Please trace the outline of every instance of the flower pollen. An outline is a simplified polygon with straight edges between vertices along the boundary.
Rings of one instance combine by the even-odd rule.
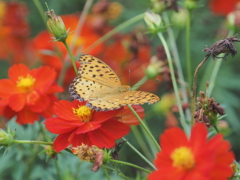
[[[181,148],[177,148],[172,152],[171,157],[172,161],[173,159],[173,166],[178,168],[188,170],[194,167],[195,162],[193,153],[192,153],[191,149],[190,149],[187,147],[179,147]]]
[[[92,114],[93,110],[86,106],[78,106],[78,109],[73,108],[73,113],[77,116],[79,117],[82,122],[89,122],[92,118]]]
[[[19,87],[25,90],[26,91],[31,90],[36,80],[36,79],[32,77],[32,76],[28,74],[27,77],[23,77],[23,76],[18,77],[17,86],[18,87]]]

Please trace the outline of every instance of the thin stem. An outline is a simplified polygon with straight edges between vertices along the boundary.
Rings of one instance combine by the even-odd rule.
[[[54,144],[51,142],[37,141],[29,140],[13,140],[13,143],[20,144],[39,144],[50,145]]]
[[[145,76],[140,80],[136,83],[136,84],[132,86],[132,90],[134,91],[138,89],[140,87],[148,80],[147,76]]]
[[[77,68],[75,62],[75,60],[71,50],[70,49],[67,43],[66,42],[65,40],[64,44],[67,49],[68,52],[70,56],[73,67],[76,74],[78,77],[78,73]]]
[[[37,8],[44,23],[47,28],[46,20],[47,22],[47,18],[44,12],[45,12],[42,6],[39,2],[39,0],[33,0],[34,3]]]
[[[107,177],[108,180],[112,180],[111,179],[106,168],[103,166],[102,167],[103,169],[106,177]]]
[[[161,150],[160,146],[153,136],[152,134],[143,122],[142,120],[133,108],[129,105],[127,105],[128,107],[132,112],[138,120],[140,122],[141,126],[147,133],[150,137],[151,139],[158,149],[159,150]]]
[[[92,44],[92,45],[85,49],[84,53],[87,53],[93,49],[97,46],[111,37],[118,32],[132,24],[142,19],[143,19],[144,15],[144,13],[139,15],[138,15],[132,18],[127,21],[126,21],[115,28],[107,33]]]
[[[182,96],[183,103],[188,103],[189,101],[187,93],[187,90],[182,69],[181,63],[177,47],[176,43],[176,39],[175,39],[173,31],[171,26],[170,25],[167,29],[167,31],[170,42],[172,52],[177,71],[176,72],[178,76],[178,80],[183,83],[180,83],[180,87]],[[170,22],[169,18],[167,14],[163,12],[163,17],[165,24],[170,24]],[[186,112],[186,116],[189,121],[191,120],[191,116],[190,109],[187,109]]]
[[[139,127],[133,126],[131,128],[131,132],[133,133],[135,137],[137,142],[144,153],[147,157],[149,159],[153,159],[151,158],[152,154],[154,154],[152,149],[151,147],[152,153],[149,153],[149,148],[148,150],[149,145],[148,147],[147,142],[149,143],[149,141],[144,141],[143,135],[141,134],[139,129],[137,128]]]
[[[74,47],[75,49],[76,43],[76,42],[81,33],[82,28],[86,18],[88,12],[91,6],[93,1],[91,0],[87,0],[85,4],[82,12],[78,21],[76,29],[74,32],[73,38],[72,39],[70,43],[70,51],[73,52]],[[64,58],[63,62],[64,64],[59,76],[58,83],[60,85],[62,85],[68,66],[69,67],[67,62],[66,61],[69,57],[69,56],[67,53],[66,56]]]
[[[87,0],[85,4],[82,12],[79,19],[75,32],[72,39],[70,43],[70,49],[73,50],[75,45],[76,45],[76,41],[77,41],[81,33],[82,28],[87,16],[87,14],[93,2],[93,0]]]
[[[189,92],[190,92],[192,81],[192,73],[191,68],[192,70],[191,60],[190,45],[190,33],[191,29],[190,31],[191,25],[191,10],[188,10],[188,13],[186,25],[186,56],[187,66],[187,70],[188,86]]]
[[[159,37],[162,43],[166,53],[167,57],[170,70],[171,77],[173,85],[174,91],[176,98],[179,111],[180,115],[180,122],[185,132],[189,133],[187,127],[187,126],[184,115],[181,103],[179,94],[177,85],[176,78],[174,72],[173,64],[171,54],[170,56],[170,52],[166,42],[162,34],[163,33],[158,33],[158,37]]]
[[[209,83],[208,96],[210,97],[212,92],[215,85],[215,81],[220,68],[222,63],[222,59],[219,59],[216,63],[212,71],[212,72]],[[232,36],[234,35],[234,31],[229,31],[228,35],[227,36],[227,37]]]
[[[197,78],[197,74],[201,66],[206,62],[209,57],[209,55],[208,55],[206,56],[205,56],[204,60],[198,65],[194,73],[194,76],[192,90],[192,102],[191,106],[192,118],[192,124],[194,123],[194,119],[195,107],[196,91]]]
[[[110,162],[112,162],[125,165],[133,167],[143,171],[147,173],[151,173],[152,172],[146,169],[131,163],[126,162],[112,159],[110,159]]]
[[[129,143],[124,137],[122,138],[131,149],[135,152],[148,164],[154,169],[156,170],[156,167],[142,154],[133,146],[132,147],[131,143]]]

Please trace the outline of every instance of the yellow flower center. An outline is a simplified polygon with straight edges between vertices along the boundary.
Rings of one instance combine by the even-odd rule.
[[[77,109],[73,108],[73,113],[77,116],[79,117],[82,122],[89,122],[92,118],[92,116],[93,110],[86,106],[79,106]]]
[[[191,150],[187,147],[179,147],[181,148],[177,148],[172,152],[171,157],[172,161],[173,159],[173,166],[176,167],[187,170],[192,169],[195,164],[194,156]]]
[[[25,91],[30,90],[31,90],[31,89],[33,86],[36,80],[36,79],[32,77],[32,76],[28,74],[27,77],[23,77],[23,76],[18,77],[17,86],[18,87],[23,88]]]

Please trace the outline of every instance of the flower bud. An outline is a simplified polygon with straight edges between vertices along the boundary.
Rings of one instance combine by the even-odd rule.
[[[60,16],[56,16],[54,12],[54,10],[49,10],[51,11],[46,12],[46,14],[48,17],[47,25],[50,31],[55,37],[57,41],[65,42],[67,37],[68,37],[68,32],[65,27],[65,25],[61,17]]]
[[[10,146],[12,144],[13,140],[14,140],[12,135],[7,133],[1,129],[0,130],[0,145],[3,146]]]
[[[189,10],[193,10],[193,9],[197,8],[197,0],[185,0],[185,8]]]
[[[53,148],[54,147],[50,145],[46,145],[48,146],[44,146],[46,147],[44,148],[46,152],[47,156],[52,157],[54,158],[54,156],[55,158],[57,153],[56,152]]]
[[[145,12],[145,14],[144,19],[146,23],[150,29],[155,29],[161,25],[162,25],[162,21],[160,16],[157,14],[153,13],[149,11],[147,12]]]
[[[158,60],[156,56],[153,56],[150,61],[150,63],[147,68],[146,71],[146,76],[150,79],[155,79],[158,74],[159,76],[159,73],[163,72],[165,68],[164,67],[165,63],[162,61]]]

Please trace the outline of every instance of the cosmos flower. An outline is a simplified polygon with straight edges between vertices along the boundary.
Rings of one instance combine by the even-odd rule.
[[[192,130],[189,140],[184,132],[184,131],[179,128],[171,128],[165,131],[160,137],[160,143],[163,150],[157,154],[157,158],[155,159],[155,163],[157,170],[151,173],[148,177],[149,180],[157,180],[161,179],[168,180],[191,180],[195,179],[208,180],[225,180],[232,176],[233,172],[230,166],[234,159],[233,152],[229,151],[230,145],[227,141],[223,140],[223,136],[219,134],[208,140],[207,137],[208,132],[206,127],[202,124],[196,123]]]
[[[46,66],[31,70],[24,64],[16,64],[9,68],[8,75],[10,79],[0,79],[0,109],[1,115],[3,115],[9,119],[16,115],[17,119],[16,121],[20,124],[34,123],[34,121],[39,120],[40,116],[47,117],[51,117],[53,113],[52,108],[54,101],[57,101],[57,98],[54,94],[62,91],[62,88],[55,83],[56,73],[52,68]]]
[[[58,135],[53,144],[54,149],[58,152],[65,149],[70,145],[73,147],[81,146],[83,144],[90,146],[94,145],[100,148],[110,148],[114,147],[116,140],[120,138],[129,133],[130,129],[128,125],[120,121],[120,116],[117,116],[122,109],[113,110],[109,111],[103,111],[97,112],[93,110],[86,106],[86,102],[81,102],[77,100],[71,102],[64,100],[60,101],[55,103],[54,107],[54,111],[57,117],[51,118],[46,119],[45,123],[46,127],[50,132]]]

